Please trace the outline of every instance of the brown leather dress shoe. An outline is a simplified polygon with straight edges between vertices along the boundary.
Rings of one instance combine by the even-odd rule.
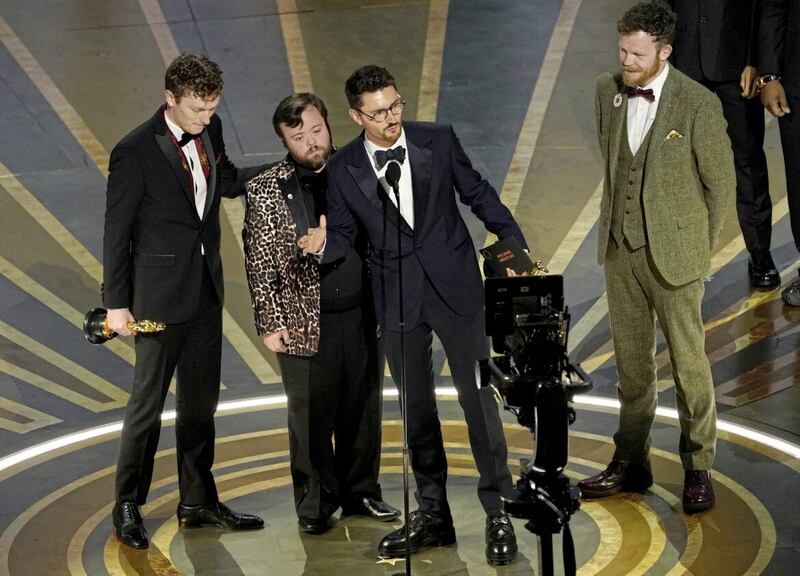
[[[712,507],[715,502],[715,496],[712,482],[709,471],[687,470],[685,474],[682,503],[684,511],[688,513],[706,510]]]
[[[652,473],[649,464],[628,463],[612,460],[605,470],[595,475],[580,481],[578,485],[584,498],[599,498],[608,496],[621,491],[641,492],[653,485]]]

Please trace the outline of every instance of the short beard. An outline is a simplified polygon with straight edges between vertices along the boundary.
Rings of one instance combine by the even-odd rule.
[[[321,154],[317,154],[313,153],[303,157],[299,162],[304,167],[315,172],[323,168],[326,164],[331,152],[331,147],[325,148],[320,147]]]

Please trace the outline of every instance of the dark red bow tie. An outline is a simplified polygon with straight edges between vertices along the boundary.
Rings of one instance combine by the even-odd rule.
[[[637,87],[626,87],[625,90],[626,93],[629,98],[637,97],[641,97],[651,103],[655,101],[655,97],[654,93],[652,89],[644,89]]]

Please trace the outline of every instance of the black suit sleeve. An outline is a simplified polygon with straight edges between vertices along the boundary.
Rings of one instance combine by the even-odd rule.
[[[103,300],[106,308],[129,308],[132,302],[131,273],[132,256],[131,251],[131,237],[133,227],[144,191],[143,169],[138,165],[136,152],[119,144],[113,151],[110,158],[105,217],[103,251],[104,277]]]
[[[473,167],[451,126],[449,136],[452,144],[451,149],[451,158],[455,188],[462,202],[470,207],[472,212],[481,220],[489,231],[502,239],[512,236],[516,238],[520,245],[527,249],[527,244],[519,227],[508,208],[503,205],[497,192]]]
[[[214,116],[214,120],[208,129],[212,137],[218,168],[221,172],[221,196],[228,198],[236,198],[245,194],[247,182],[265,170],[270,164],[239,168],[230,160],[226,153],[221,122],[218,116]]]
[[[759,71],[762,75],[768,73],[782,75],[784,66],[782,55],[787,17],[787,0],[761,0],[761,9],[759,31]]]
[[[356,221],[353,216],[342,195],[339,184],[340,179],[332,163],[329,167],[327,182],[327,204],[328,212],[326,216],[327,226],[327,237],[321,264],[331,263],[343,258],[346,254],[348,247],[354,247],[358,228]],[[346,169],[342,165],[341,170]]]

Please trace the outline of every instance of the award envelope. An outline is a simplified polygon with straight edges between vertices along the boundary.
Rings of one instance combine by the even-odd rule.
[[[507,275],[506,268],[510,268],[519,275],[531,275],[536,268],[529,256],[524,250],[515,238],[511,236],[480,250],[481,255],[485,258],[486,276],[503,277]]]

